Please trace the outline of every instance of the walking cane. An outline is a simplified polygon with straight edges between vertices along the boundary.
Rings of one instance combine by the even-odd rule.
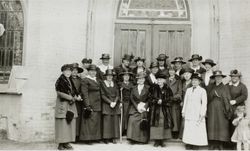
[[[120,88],[121,94],[121,99],[120,97],[121,103],[122,104],[120,108],[121,109],[121,113],[120,124],[120,143],[122,143],[122,128],[123,114],[123,96],[122,92],[123,88],[122,87]]]

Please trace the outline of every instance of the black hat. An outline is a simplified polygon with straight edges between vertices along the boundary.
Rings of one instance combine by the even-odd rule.
[[[165,79],[167,78],[167,75],[162,72],[158,72],[156,75],[156,78],[160,78]]]
[[[140,61],[145,62],[145,59],[140,57],[138,57],[133,61],[137,62]]]
[[[64,70],[70,69],[72,72],[73,67],[72,69],[72,64],[64,64],[61,68],[61,72],[66,71]]]
[[[200,74],[198,73],[194,73],[193,75],[192,73],[191,79],[200,79],[198,80],[202,81],[202,78]]]
[[[150,69],[155,67],[159,67],[159,63],[155,61],[156,62],[151,62],[150,67]]]
[[[122,60],[126,60],[131,61],[133,59],[133,55],[124,54],[123,58],[122,59]]]
[[[92,70],[97,70],[97,69],[96,65],[92,64],[90,64],[87,70],[89,71]]]
[[[110,55],[108,54],[102,54],[102,57],[99,59],[110,59]]]
[[[182,57],[177,57],[174,59],[175,60],[170,63],[175,64],[177,62],[179,62],[183,64],[186,64],[186,62],[184,62]]]
[[[242,75],[240,71],[236,69],[230,71],[230,76],[233,77],[241,77]]]
[[[122,76],[126,74],[131,75],[133,75],[133,73],[127,70],[123,70],[120,74],[119,72],[119,76]]]
[[[164,61],[169,58],[169,57],[164,54],[159,54],[159,55],[156,59],[159,61]]]
[[[148,75],[146,73],[142,71],[142,72],[137,73],[136,78],[137,79],[144,78]]]
[[[182,74],[183,74],[187,72],[191,73],[192,75],[195,71],[193,69],[189,68],[183,68]]]
[[[203,62],[202,63],[203,65],[208,64],[210,64],[212,67],[216,65],[216,63],[213,63],[215,62],[211,59],[207,59]]]
[[[215,70],[217,71],[214,71],[212,76],[209,78],[215,78],[217,76],[222,76],[223,78],[227,76],[221,73],[223,72],[219,70]]]
[[[78,73],[82,73],[83,71],[83,69],[79,67],[79,64],[77,63],[73,63],[72,66],[73,69],[77,69],[78,71]]]
[[[82,59],[82,64],[88,63],[91,64],[92,63],[92,59],[89,59],[86,58]]]
[[[187,60],[190,62],[191,62],[195,59],[198,59],[200,62],[202,60],[202,56],[200,56],[197,54],[193,54],[191,58],[192,59]]]
[[[105,72],[104,76],[112,75],[113,77],[115,75],[115,71],[114,73],[113,69],[107,69]]]

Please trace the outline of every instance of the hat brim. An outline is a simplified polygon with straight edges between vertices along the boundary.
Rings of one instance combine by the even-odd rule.
[[[215,63],[209,62],[202,62],[203,65],[208,64],[210,64],[212,67],[216,65]]]
[[[200,62],[202,59],[202,57],[197,57],[199,58],[192,58],[187,61],[191,62],[195,59],[198,59]]]
[[[228,76],[233,77],[241,77],[243,75],[239,74],[231,74]]]
[[[174,63],[179,62],[183,64],[186,64],[186,62],[182,61],[172,61],[171,64],[176,64]]]
[[[222,76],[224,78],[227,76],[225,75],[222,74],[218,75],[212,75],[210,78],[212,79],[216,77],[217,76]]]
[[[104,74],[104,76],[109,76],[110,75],[115,76],[115,74]]]
[[[102,58],[104,57],[102,57],[100,58],[101,60],[106,59],[112,59],[109,57]]]
[[[204,80],[200,77],[198,77],[194,76],[196,77],[191,77],[191,79],[197,79],[201,81],[202,81]]]
[[[119,76],[122,76],[127,74],[131,76],[134,74],[131,72],[123,72],[125,73],[120,73]]]
[[[145,59],[137,59],[133,61],[137,62],[140,61],[145,62]]]
[[[73,67],[73,71],[75,69],[77,69],[78,73],[82,73],[83,71],[83,69],[79,67]]]

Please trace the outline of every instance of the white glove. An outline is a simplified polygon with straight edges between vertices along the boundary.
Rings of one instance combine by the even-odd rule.
[[[160,105],[162,104],[162,99],[159,99],[157,103]]]
[[[235,105],[236,104],[236,100],[230,100],[230,103],[231,105]]]
[[[111,108],[114,108],[116,106],[116,102],[111,102],[110,105]]]

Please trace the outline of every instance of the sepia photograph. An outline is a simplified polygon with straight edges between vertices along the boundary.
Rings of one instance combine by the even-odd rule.
[[[73,150],[96,151],[137,151],[198,150],[250,150],[250,100],[248,96],[250,84],[250,0],[0,0],[0,150]]]

